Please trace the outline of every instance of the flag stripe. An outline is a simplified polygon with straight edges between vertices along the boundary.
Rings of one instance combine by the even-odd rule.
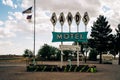
[[[26,19],[31,19],[32,17],[32,15],[28,15]]]
[[[31,7],[27,9],[22,12],[23,14],[27,13],[31,13],[32,11],[32,7]]]

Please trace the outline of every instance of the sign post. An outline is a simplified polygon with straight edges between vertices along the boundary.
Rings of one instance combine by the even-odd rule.
[[[61,12],[59,17],[59,21],[61,25],[61,34],[63,31],[63,25],[65,21],[65,18],[63,12]],[[64,54],[62,50],[61,51],[61,69],[63,65],[63,56]],[[63,45],[63,42],[61,40],[61,45]]]
[[[81,18],[81,16],[79,12],[77,12],[75,16],[75,21],[77,25],[77,34],[79,31],[79,25]],[[79,66],[79,51],[81,50],[77,50],[77,66]],[[79,46],[79,42],[77,40],[77,46]]]
[[[85,25],[85,33],[87,30],[87,25],[89,21],[90,20],[87,12],[85,12],[82,20],[83,20],[83,21]],[[85,64],[86,62],[87,58],[86,60],[87,56],[87,41],[85,44],[85,53],[86,51],[85,60]]]

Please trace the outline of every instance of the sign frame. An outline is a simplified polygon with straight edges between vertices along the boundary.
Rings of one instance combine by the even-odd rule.
[[[59,45],[60,50],[69,50],[76,51],[80,51],[81,49],[81,47],[77,45]]]

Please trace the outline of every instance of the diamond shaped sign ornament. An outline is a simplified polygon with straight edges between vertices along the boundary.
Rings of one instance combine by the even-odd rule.
[[[79,23],[80,25],[81,16],[79,12],[77,12],[74,17],[75,21],[78,27]]]
[[[55,13],[56,12],[54,12],[51,17],[50,21],[52,22],[53,26],[55,26],[57,22],[57,17]]]
[[[90,20],[87,12],[85,12],[83,18],[82,19],[85,25],[87,25],[89,21]]]
[[[67,16],[68,25],[71,26],[73,19],[73,17],[70,11]]]
[[[65,17],[63,13],[64,12],[61,12],[59,17],[59,21],[61,25],[62,27],[65,21]]]

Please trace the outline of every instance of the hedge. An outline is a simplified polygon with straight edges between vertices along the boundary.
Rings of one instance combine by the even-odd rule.
[[[27,71],[31,71],[29,72],[33,71],[46,72],[96,72],[97,71],[96,66],[80,65],[78,67],[77,65],[73,65],[69,66],[71,65],[62,66],[62,68],[61,68],[56,65],[33,65],[31,64],[27,66]]]

